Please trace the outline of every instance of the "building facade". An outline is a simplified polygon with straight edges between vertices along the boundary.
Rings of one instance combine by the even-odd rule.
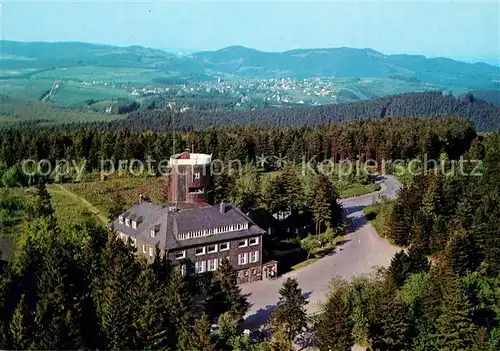
[[[139,254],[145,255],[148,260],[152,261],[156,254],[156,247],[160,248],[160,254],[166,256],[172,264],[179,264],[183,274],[200,274],[217,270],[222,259],[227,258],[237,272],[238,283],[252,282],[262,279],[262,242],[264,231],[234,205],[227,203],[194,207],[180,207],[155,205],[146,200],[135,205],[127,211],[121,214],[112,224],[122,240],[129,240],[136,247]]]
[[[168,203],[164,205],[155,205],[148,201],[140,201],[111,223],[123,240],[130,240],[137,249],[138,253],[146,256],[148,260],[154,260],[157,246],[162,256],[166,256],[171,264],[179,264],[183,274],[200,274],[217,270],[222,259],[228,259],[237,272],[239,283],[250,282],[262,279],[262,255],[263,235],[267,232],[261,228],[248,216],[231,203],[212,204],[213,178],[211,174],[211,155],[185,152],[170,157],[168,181]]]

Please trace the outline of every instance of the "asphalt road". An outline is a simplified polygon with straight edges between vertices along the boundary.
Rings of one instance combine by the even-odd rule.
[[[388,266],[392,257],[399,249],[391,245],[385,240],[379,237],[372,225],[368,223],[361,210],[367,205],[379,201],[382,197],[395,198],[400,185],[393,176],[380,176],[378,180],[382,186],[379,192],[348,199],[342,201],[349,225],[349,232],[345,237],[345,243],[329,255],[312,264],[295,271],[290,272],[273,281],[262,281],[241,285],[242,293],[246,295],[251,307],[245,318],[245,324],[249,327],[255,327],[265,323],[269,315],[275,308],[278,301],[278,291],[286,277],[296,278],[309,302],[306,310],[311,314],[317,312],[329,289],[329,283],[333,277],[338,276],[348,279],[353,277],[371,272],[375,266]]]

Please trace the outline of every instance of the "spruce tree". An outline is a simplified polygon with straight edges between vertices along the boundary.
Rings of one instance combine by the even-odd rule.
[[[155,275],[151,267],[143,266],[138,279],[140,283],[133,287],[132,295],[138,304],[138,308],[134,323],[138,341],[137,348],[142,349],[152,350],[161,348],[167,346],[167,322],[163,319],[167,316],[164,312],[165,307],[162,300],[162,288]]]
[[[211,294],[210,298],[212,302],[211,307],[212,311],[209,312],[219,315],[226,312],[229,312],[235,316],[242,318],[248,310],[249,304],[244,296],[241,295],[241,290],[237,284],[237,274],[234,268],[227,259],[222,259],[217,271],[214,274],[212,282]]]
[[[308,303],[302,294],[302,290],[298,286],[297,279],[287,278],[283,284],[279,291],[280,296],[277,308],[272,313],[270,317],[270,322],[274,330],[275,329],[282,328],[288,340],[292,340],[306,325],[306,314],[305,305]]]
[[[271,339],[271,343],[270,347],[272,351],[293,351],[292,341],[289,336],[284,326],[279,325],[274,327]]]
[[[425,255],[423,250],[420,246],[412,245],[408,250],[409,266],[409,270],[411,274],[423,272],[427,272],[430,267],[428,258]]]
[[[343,214],[342,206],[338,202],[339,197],[334,186],[325,174],[319,173],[316,177],[314,188],[314,198],[312,206],[314,214],[314,218],[316,223],[316,234],[318,234],[327,227],[333,227],[341,223]]]
[[[322,312],[317,323],[314,325],[314,329],[318,346],[320,350],[330,351],[342,351],[351,350],[354,340],[352,335],[352,331],[354,324],[350,316],[352,309],[349,291],[350,287],[345,280],[337,279],[331,283],[332,290],[329,294],[326,303],[323,305]]]
[[[463,230],[459,230],[454,233],[450,238],[446,246],[445,253],[445,257],[448,262],[456,275],[463,276],[467,270],[472,270],[472,257],[474,252],[469,234]]]
[[[31,344],[30,336],[29,338],[28,329],[32,326],[26,325],[24,318],[24,314],[29,312],[25,303],[24,298],[23,294],[12,316],[11,320],[9,324],[9,336],[8,340],[9,348],[14,349],[20,350],[27,349]]]
[[[192,349],[203,351],[211,351],[215,350],[214,343],[214,339],[211,334],[211,327],[210,322],[207,316],[203,314],[200,319],[197,320],[195,324],[193,329],[192,340]]]
[[[410,350],[412,326],[411,323],[411,316],[407,305],[394,294],[388,294],[382,299],[382,303],[378,307],[379,312],[378,321],[371,329],[372,339],[372,348],[375,350]]]
[[[401,288],[410,274],[410,268],[411,262],[408,256],[405,251],[401,250],[394,255],[391,261],[391,263],[387,271],[388,276],[389,280],[393,287],[397,288]]]
[[[165,307],[164,312],[165,313],[164,320],[166,322],[169,333],[168,345],[174,347],[178,344],[184,332],[184,336],[189,335],[189,329],[192,323],[190,314],[193,302],[190,294],[188,285],[185,279],[183,279],[179,266],[174,266],[170,272],[163,296],[164,300],[163,303]]]
[[[438,350],[448,351],[469,350],[474,343],[474,339],[476,328],[471,319],[470,315],[471,311],[469,303],[461,288],[458,278],[447,264],[442,264],[438,269],[441,286],[442,298],[440,305],[440,314],[436,321],[434,339],[434,344]]]
[[[393,207],[389,215],[388,221],[388,225],[387,234],[389,239],[397,245],[403,247],[408,245],[410,240],[410,229],[407,218],[408,214],[402,204],[399,203],[399,200],[397,200]]]
[[[109,349],[122,349],[135,348],[133,326],[134,313],[136,312],[137,304],[130,293],[136,284],[141,284],[136,280],[137,266],[134,255],[129,245],[120,240],[116,240],[116,233],[110,231],[109,237],[105,248],[102,255],[102,261],[101,265],[103,269],[102,281],[102,293],[98,302],[98,312],[102,334]]]
[[[116,193],[112,200],[112,203],[108,210],[108,215],[109,219],[114,220],[121,214],[125,211],[125,205],[126,207],[125,201],[123,197],[120,193]]]
[[[299,179],[295,171],[292,167],[285,167],[282,171],[280,175],[284,186],[285,193],[284,200],[289,210],[293,212],[299,210],[303,203],[303,189]]]
[[[38,217],[48,217],[53,215],[54,211],[51,204],[51,197],[47,190],[46,184],[44,181],[40,181],[37,185],[37,213]]]

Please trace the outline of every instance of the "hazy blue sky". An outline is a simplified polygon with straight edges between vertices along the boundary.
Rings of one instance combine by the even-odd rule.
[[[500,50],[499,1],[428,1],[424,2],[408,1],[386,2],[361,1],[357,2],[345,1],[313,2],[309,1],[243,2],[236,1],[222,2],[190,1],[178,2],[154,1],[25,1],[0,0],[2,39],[29,41],[81,41],[121,45],[140,45],[159,48],[210,50],[237,44],[268,51],[278,51],[296,48],[329,47],[345,46],[362,48],[369,47],[385,53],[420,53],[432,56],[446,56],[460,59],[498,61]]]

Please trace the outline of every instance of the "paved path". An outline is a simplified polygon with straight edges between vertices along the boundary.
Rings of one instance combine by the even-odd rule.
[[[340,276],[349,279],[355,276],[371,272],[374,266],[388,266],[393,255],[400,249],[391,245],[377,234],[374,228],[366,220],[362,211],[365,206],[379,200],[379,194],[391,198],[395,197],[400,184],[391,176],[378,177],[381,184],[381,190],[378,192],[348,199],[342,201],[350,227],[350,233],[345,236],[346,243],[329,255],[303,268],[288,273],[273,281],[263,281],[241,285],[242,293],[246,295],[251,307],[245,318],[246,323],[250,328],[263,324],[274,309],[278,300],[278,291],[286,277],[296,278],[303,292],[307,297],[309,302],[307,309],[308,313],[312,314],[319,311],[319,305],[324,299],[329,289],[329,283],[333,277]]]

